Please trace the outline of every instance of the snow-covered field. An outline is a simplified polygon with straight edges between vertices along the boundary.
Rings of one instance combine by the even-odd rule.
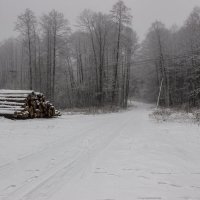
[[[65,114],[61,117],[56,119],[42,120],[13,121],[8,119],[0,118],[0,200],[136,200],[196,200],[200,199],[200,126],[188,123],[175,123],[171,122],[159,123],[149,118],[149,113],[153,112],[150,106],[143,104],[137,104],[137,106],[126,112],[96,115],[69,115]]]

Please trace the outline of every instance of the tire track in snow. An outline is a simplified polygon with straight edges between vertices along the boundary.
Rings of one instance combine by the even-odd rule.
[[[21,157],[20,157],[15,161],[8,162],[1,165],[0,166],[0,175],[3,170],[8,170],[10,168],[15,167],[17,163],[25,160],[26,162],[28,158],[29,159],[33,159],[33,157],[36,157],[41,154],[49,150],[50,148],[51,150],[53,145],[54,146],[61,145],[60,140],[62,140],[62,142],[62,143],[68,141],[69,139],[69,142],[77,138],[78,137],[80,137],[83,133],[80,134],[66,139],[64,138],[66,137],[60,138],[57,142],[53,142],[49,144],[48,145],[48,146],[42,149],[41,149],[38,151],[25,155]],[[74,131],[71,134],[78,132],[82,130],[82,127],[81,129]],[[87,130],[85,130],[86,133],[86,131],[91,129],[91,126],[87,126]],[[65,140],[63,142],[62,138],[63,139]]]
[[[91,132],[95,130],[97,125],[98,126],[105,125],[105,120],[104,121],[101,117],[91,128],[91,125],[85,129],[79,134],[71,138],[66,140],[67,141],[58,142],[49,148],[48,148],[41,152],[37,152],[37,153],[24,159],[20,162],[18,162],[18,168],[20,165],[20,169],[21,171],[24,165],[27,169],[27,161],[29,165],[30,165],[34,163],[35,161],[37,164],[38,159],[44,158],[50,154],[54,153],[57,154],[61,152],[67,153],[67,150],[71,150],[67,148],[70,144],[74,145],[74,141],[77,145],[82,145],[82,141],[86,140],[88,135],[92,133]],[[35,182],[37,182],[44,176],[48,175],[49,172],[54,174],[54,168],[64,162],[69,161],[69,160],[68,156],[65,160],[62,160],[54,166],[50,167],[49,169],[43,170],[44,172],[38,175],[37,178],[29,177],[19,186],[11,189],[15,190],[11,192],[6,193],[5,191],[0,192],[3,199],[14,199],[20,191],[25,190],[31,185]],[[16,164],[12,165],[13,175],[15,172]],[[50,157],[56,157],[55,155],[51,155]],[[72,156],[76,156],[77,153],[75,152],[76,153]],[[5,187],[8,189],[9,185]],[[82,131],[80,130],[82,129],[78,130],[78,131]],[[106,122],[106,123],[110,123],[108,122]],[[65,156],[65,154],[62,155]]]
[[[108,121],[106,125],[104,120],[103,123],[103,132],[107,131],[104,135],[101,130],[95,124],[95,128],[91,129],[88,134],[86,134],[85,140],[90,141],[84,148],[80,148],[80,151],[76,155],[70,162],[69,159],[63,160],[61,164],[57,168],[47,175],[44,176],[38,181],[34,184],[32,184],[32,187],[24,191],[20,190],[17,191],[2,200],[40,200],[47,199],[53,195],[55,191],[61,188],[65,183],[70,181],[73,177],[80,173],[84,171],[88,168],[88,164],[92,162],[98,154],[110,144],[116,137],[120,135],[124,128],[127,122],[126,118],[122,123],[120,115],[119,117],[120,123],[115,123],[110,124]],[[96,135],[92,131],[98,128],[100,132]],[[111,130],[113,131],[110,134],[109,131]]]

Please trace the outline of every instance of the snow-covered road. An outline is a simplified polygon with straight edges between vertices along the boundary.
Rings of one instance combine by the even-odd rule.
[[[177,123],[157,123],[148,118],[151,111],[150,106],[143,104],[137,104],[137,106],[126,112],[97,115],[64,115],[58,119],[17,121],[11,121],[0,117],[0,200],[117,200],[188,200],[200,200],[200,129],[197,125]]]

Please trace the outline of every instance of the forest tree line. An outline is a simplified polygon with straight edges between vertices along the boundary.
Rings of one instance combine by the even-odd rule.
[[[183,107],[189,109],[195,107],[200,106],[200,7],[195,7],[181,27],[174,25],[170,28],[167,28],[161,21],[157,21],[152,24],[146,36],[139,49],[134,63],[131,83],[133,86],[131,93],[137,97],[148,101],[157,103],[158,106],[175,107]]]
[[[125,5],[123,1],[119,0],[112,8],[109,13],[94,12],[90,10],[84,10],[78,18],[76,31],[72,31],[68,21],[65,17],[63,13],[53,10],[48,13],[38,17],[32,10],[27,9],[16,18],[15,29],[20,35],[16,38],[10,38],[0,43],[0,88],[9,89],[28,89],[42,92],[52,101],[61,107],[81,107],[110,105],[126,107],[128,102],[130,83],[130,78],[133,58],[138,47],[138,42],[136,33],[132,28],[132,18],[130,9]]]
[[[169,29],[161,21],[155,21],[149,29],[144,40],[139,43],[136,32],[133,29],[134,25],[130,9],[125,5],[123,1],[119,0],[112,8],[109,13],[95,12],[88,10],[84,10],[77,18],[76,30],[72,31],[68,21],[65,17],[63,13],[53,10],[42,16],[35,16],[34,12],[27,8],[16,20],[15,29],[20,35],[16,38],[11,38],[0,43],[0,88],[19,89],[31,89],[42,92],[52,101],[61,107],[84,107],[109,105],[127,107],[128,99],[130,96],[150,102],[154,102],[159,106],[184,106],[188,108],[200,106],[200,7],[195,7],[181,27],[174,25]]]

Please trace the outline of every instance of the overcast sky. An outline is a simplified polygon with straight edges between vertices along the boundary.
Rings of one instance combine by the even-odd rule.
[[[39,16],[49,11],[53,8],[64,13],[66,17],[70,22],[72,26],[76,23],[76,19],[79,14],[83,9],[88,8],[93,10],[98,11],[108,12],[112,7],[112,5],[118,0],[0,0],[0,40],[8,38],[17,34],[13,32],[14,27],[14,23],[18,15],[23,12],[26,8],[30,8]],[[152,22],[156,20],[160,20],[166,24],[169,27],[174,24],[177,24],[178,26],[182,25],[184,21],[192,10],[194,6],[200,6],[200,0],[124,0],[127,6],[131,8],[134,21],[133,22],[133,27],[139,35],[140,39],[144,37],[148,29]]]

